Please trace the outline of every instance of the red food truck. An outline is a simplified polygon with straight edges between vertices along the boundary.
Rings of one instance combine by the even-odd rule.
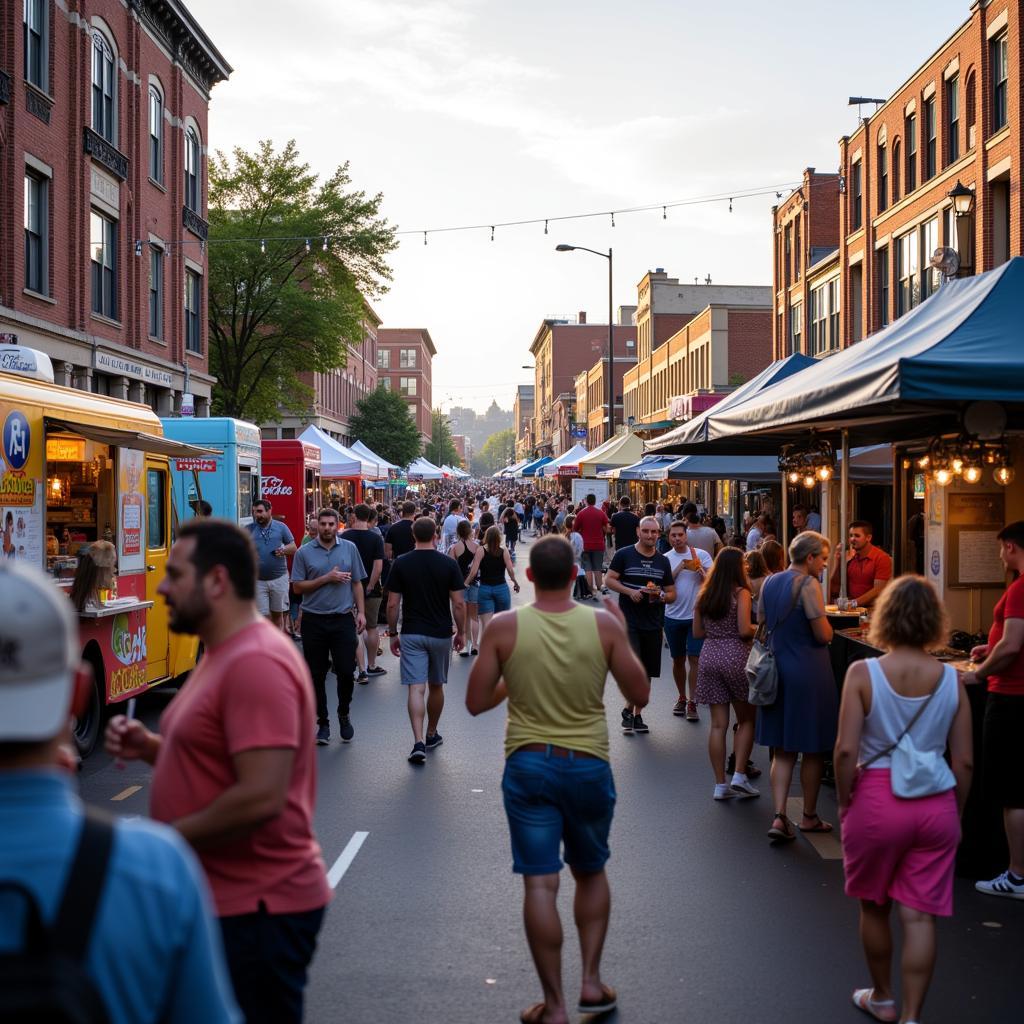
[[[314,445],[297,440],[262,440],[262,466],[260,496],[271,501],[273,518],[284,521],[299,544],[304,536],[307,517],[316,514],[320,500],[321,450]]]

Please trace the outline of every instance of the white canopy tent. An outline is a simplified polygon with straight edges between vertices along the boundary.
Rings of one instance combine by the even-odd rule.
[[[546,477],[558,477],[560,468],[564,467],[566,471],[565,475],[569,475],[568,471],[571,466],[574,475],[578,474],[580,462],[590,453],[584,445],[577,444],[557,458],[548,463],[538,470],[537,474]]]
[[[363,467],[361,460],[351,451],[314,425],[310,425],[299,437],[299,440],[316,446],[321,452],[321,478],[349,478],[361,476]]]

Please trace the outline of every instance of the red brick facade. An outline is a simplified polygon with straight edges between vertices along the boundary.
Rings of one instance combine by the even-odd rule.
[[[380,328],[377,333],[378,350],[377,369],[379,382],[408,400],[410,410],[425,444],[431,440],[432,378],[432,359],[436,354],[436,349],[428,331],[422,328],[403,329],[397,328]]]
[[[65,5],[46,0],[39,5],[38,45],[26,55],[23,4],[3,4],[0,43],[10,87],[9,103],[0,106],[0,175],[4,193],[0,212],[0,328],[52,356],[58,382],[144,402],[166,416],[176,410],[185,384],[185,365],[198,414],[208,411],[212,379],[208,372],[206,297],[207,112],[211,87],[229,76],[231,69],[179,0],[156,4],[135,0],[93,0]],[[106,275],[109,316],[92,308],[92,213],[105,217],[113,255]],[[25,196],[29,188],[40,212],[31,225],[42,249],[39,261],[27,259]],[[193,152],[198,186],[186,211],[186,133],[191,131],[199,144]],[[160,153],[151,167],[151,87],[159,97]],[[161,250],[160,287],[153,300],[155,333],[150,331],[151,254]],[[185,273],[193,273],[191,345],[186,347]],[[109,68],[109,88],[99,90],[100,121],[96,121],[93,68]]]

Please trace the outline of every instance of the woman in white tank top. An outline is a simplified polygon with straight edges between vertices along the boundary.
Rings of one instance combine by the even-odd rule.
[[[952,914],[953,869],[960,836],[959,816],[969,790],[972,766],[971,714],[963,686],[950,666],[941,664],[926,651],[945,641],[948,629],[942,604],[933,586],[919,576],[903,576],[890,583],[875,606],[869,640],[887,652],[883,658],[857,662],[848,669],[843,691],[835,761],[847,894],[860,899],[861,935],[874,987],[854,990],[853,1003],[879,1020],[917,1024],[935,961],[935,916]],[[906,731],[918,751],[950,755],[952,774],[944,791],[914,799],[901,799],[892,793],[889,753]],[[892,992],[890,911],[896,901],[903,925],[902,984],[903,1006],[898,1010]]]

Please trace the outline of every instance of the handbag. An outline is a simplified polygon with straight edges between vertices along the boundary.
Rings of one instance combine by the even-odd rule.
[[[747,661],[745,670],[749,685],[748,703],[755,706],[769,706],[777,700],[779,678],[777,662],[771,644],[772,630],[764,628],[763,633],[760,629],[753,642]],[[796,592],[786,613],[776,622],[775,629],[785,621],[798,602],[809,577],[805,577]]]
[[[891,788],[894,796],[903,799],[916,799],[948,791],[956,786],[955,777],[941,752],[918,750],[909,733],[945,681],[945,671],[934,689],[922,703],[894,744],[874,756],[859,766],[862,771],[884,756],[891,756],[890,772]]]

